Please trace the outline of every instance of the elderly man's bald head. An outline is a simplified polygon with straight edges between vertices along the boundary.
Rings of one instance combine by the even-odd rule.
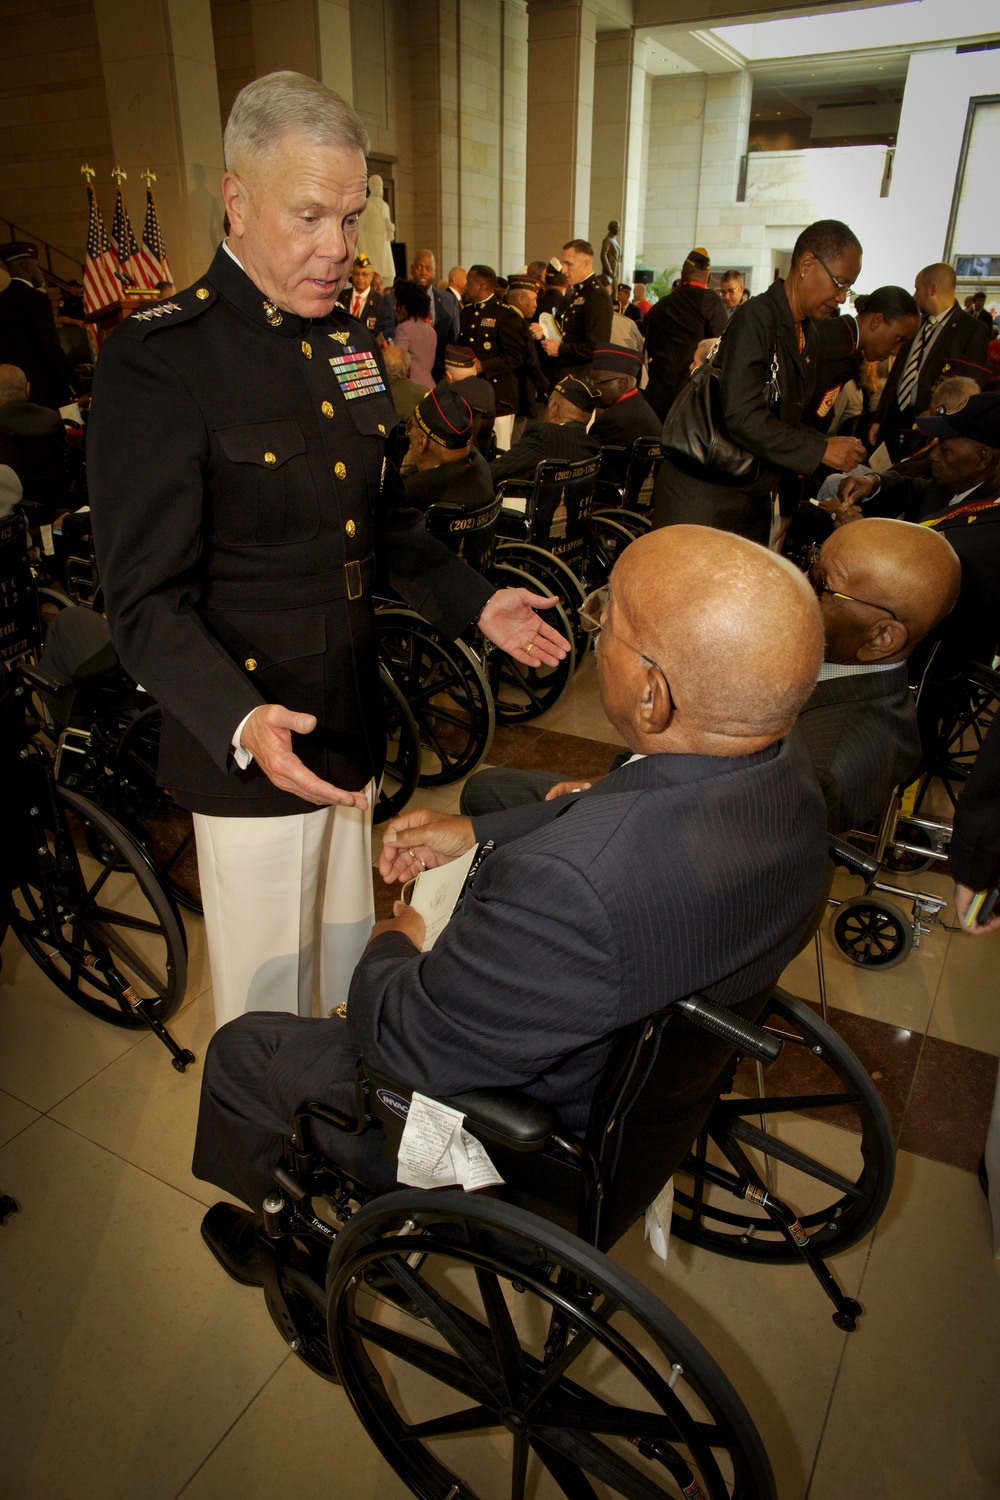
[[[826,643],[826,660],[834,662],[888,662],[904,660],[929,631],[955,607],[961,580],[961,569],[957,554],[945,538],[934,530],[904,521],[865,517],[835,531],[824,544],[813,577],[826,588],[821,595]]]
[[[812,591],[803,576],[785,560],[737,535],[683,524],[643,535],[625,550],[612,575],[607,627],[657,664],[655,671],[639,662],[639,702],[631,729],[627,728],[630,699],[635,696],[634,663],[620,653],[612,665],[602,642],[602,700],[611,719],[632,747],[718,755],[748,755],[786,734],[814,685],[823,656],[822,619]],[[674,708],[657,683],[665,677]],[[661,694],[659,715],[654,700]]]

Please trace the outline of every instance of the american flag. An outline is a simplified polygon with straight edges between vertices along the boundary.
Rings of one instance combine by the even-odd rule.
[[[150,279],[145,266],[140,260],[138,248],[124,201],[122,191],[119,185],[111,235],[111,240],[123,278],[123,286],[129,284],[141,287],[154,287],[159,277]]]
[[[146,285],[155,286],[160,280],[173,281],[158,220],[154,197],[151,188],[147,186],[147,200],[142,242],[139,252],[139,263],[144,269],[148,278]]]
[[[92,185],[88,183],[89,218],[84,277],[84,305],[86,313],[91,314],[119,300],[122,288],[116,277],[117,268],[106,230],[97,205],[95,193]]]

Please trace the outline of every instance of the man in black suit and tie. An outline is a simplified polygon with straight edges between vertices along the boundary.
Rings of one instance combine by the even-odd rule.
[[[368,328],[377,338],[380,333],[387,342],[392,340],[395,330],[395,320],[392,299],[376,291],[373,286],[374,272],[371,261],[367,255],[359,253],[355,259],[349,286],[340,293],[337,302]]]
[[[981,367],[983,384],[989,377],[987,354],[990,332],[980,320],[962,310],[955,299],[955,270],[944,262],[925,267],[916,277],[914,295],[923,317],[915,337],[900,349],[885,384],[869,436],[872,446],[883,441],[894,459],[902,456],[901,437],[911,430],[918,414],[927,410],[934,385],[954,360],[963,360],[963,373],[973,373],[974,367]]]
[[[66,452],[66,430],[60,417],[53,409],[30,400],[31,389],[22,370],[10,364],[0,364],[0,464],[9,465],[21,481],[24,502],[35,508],[33,522],[50,522],[59,506],[65,509],[69,506]]]
[[[433,252],[426,249],[418,252],[411,265],[411,278],[427,293],[431,303],[431,316],[437,339],[437,354],[432,371],[435,381],[440,383],[445,373],[445,351],[448,345],[459,342],[460,320],[459,311],[452,296],[446,298],[434,284],[436,272],[436,261]]]
[[[193,1171],[258,1209],[296,1106],[307,1097],[351,1107],[357,1058],[431,1095],[510,1084],[554,1107],[568,1132],[581,1132],[616,1030],[698,989],[720,1004],[736,1004],[775,980],[802,940],[822,889],[827,862],[823,799],[799,752],[783,741],[815,679],[822,653],[821,613],[807,581],[786,561],[736,536],[692,526],[638,538],[618,563],[601,610],[597,654],[602,704],[634,755],[587,794],[472,822],[427,809],[404,814],[387,826],[380,868],[387,881],[403,880],[492,839],[497,847],[481,864],[460,907],[430,952],[422,953],[423,920],[399,902],[392,918],[377,923],[350,986],[345,1017],[310,1022],[283,1015],[247,1015],[219,1032],[207,1053]],[[255,1215],[219,1203],[205,1217],[202,1234],[226,1271],[247,1283],[259,1281]],[[379,1190],[393,1185],[376,1130],[354,1138],[326,1132],[322,1143],[346,1169]]]

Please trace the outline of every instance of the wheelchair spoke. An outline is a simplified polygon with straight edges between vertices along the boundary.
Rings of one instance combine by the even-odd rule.
[[[858,1093],[839,1093],[823,1095],[771,1096],[765,1095],[747,1099],[728,1099],[719,1101],[717,1108],[719,1115],[729,1118],[747,1115],[757,1117],[761,1114],[798,1113],[810,1113],[820,1109],[859,1107],[864,1103]]]
[[[591,1327],[583,1327],[563,1349],[556,1359],[546,1368],[543,1376],[532,1388],[524,1406],[526,1412],[562,1378],[569,1367],[593,1340],[596,1331]],[[600,1311],[591,1313],[591,1322],[607,1324],[620,1305],[617,1298],[606,1296]]]
[[[867,1195],[855,1183],[796,1148],[742,1120],[738,1122],[739,1128],[731,1128],[731,1134],[744,1143],[757,1149],[770,1158],[786,1163],[812,1178],[837,1189],[846,1196],[861,1199]]]
[[[553,1478],[559,1485],[567,1500],[597,1500],[596,1492],[579,1467],[561,1454],[551,1449],[533,1437],[531,1441],[531,1447]]]
[[[382,1263],[439,1334],[447,1341],[469,1369],[475,1371],[492,1398],[498,1401],[505,1401],[504,1381],[500,1373],[489,1362],[492,1341],[485,1326],[460,1311],[437,1292],[421,1277],[409,1269],[397,1255],[385,1258]]]
[[[96,938],[129,970],[132,976],[138,978],[157,995],[163,995],[163,979],[152,970],[141,956],[126,942],[120,936],[111,925],[99,921],[87,925],[92,947]]]
[[[353,1313],[346,1321],[346,1329],[373,1344],[470,1399],[479,1402],[492,1400],[492,1393],[481,1378],[482,1368],[474,1369],[454,1355],[425,1342]]]
[[[481,1404],[458,1412],[403,1427],[403,1435],[407,1440],[422,1441],[440,1437],[493,1429],[500,1425],[496,1410]]]
[[[534,1435],[536,1442],[550,1447],[562,1456],[584,1469],[596,1479],[627,1500],[665,1500],[668,1491],[642,1473],[625,1457],[618,1454],[604,1444],[579,1431],[571,1433],[557,1428],[541,1427],[536,1429]]]
[[[507,1402],[519,1400],[523,1386],[524,1368],[523,1352],[518,1338],[497,1277],[477,1266],[475,1273],[493,1340],[496,1356],[504,1382]]]
[[[652,1412],[618,1406],[592,1398],[585,1398],[578,1403],[547,1405],[544,1412],[544,1425],[557,1427],[564,1430],[576,1430],[635,1439],[641,1438],[670,1443],[685,1440],[676,1423],[661,1412]]]
[[[519,1433],[514,1435],[513,1446],[510,1495],[512,1500],[525,1500],[525,1482],[527,1474],[527,1464],[529,1453],[529,1440],[525,1434]]]
[[[103,906],[93,906],[87,915],[102,924],[109,924],[155,935],[159,934],[162,930],[158,924],[149,920]]]

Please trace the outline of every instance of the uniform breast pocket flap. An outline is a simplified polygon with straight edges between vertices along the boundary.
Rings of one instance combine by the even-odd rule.
[[[209,487],[215,529],[221,541],[244,546],[273,545],[311,540],[319,530],[319,508],[308,457],[307,444],[299,423],[293,420],[276,420],[221,429],[217,434],[222,456],[217,474],[212,476]]]
[[[393,401],[387,396],[381,394],[348,402],[348,407],[358,433],[363,436],[373,436],[384,440],[389,436],[399,420]]]

